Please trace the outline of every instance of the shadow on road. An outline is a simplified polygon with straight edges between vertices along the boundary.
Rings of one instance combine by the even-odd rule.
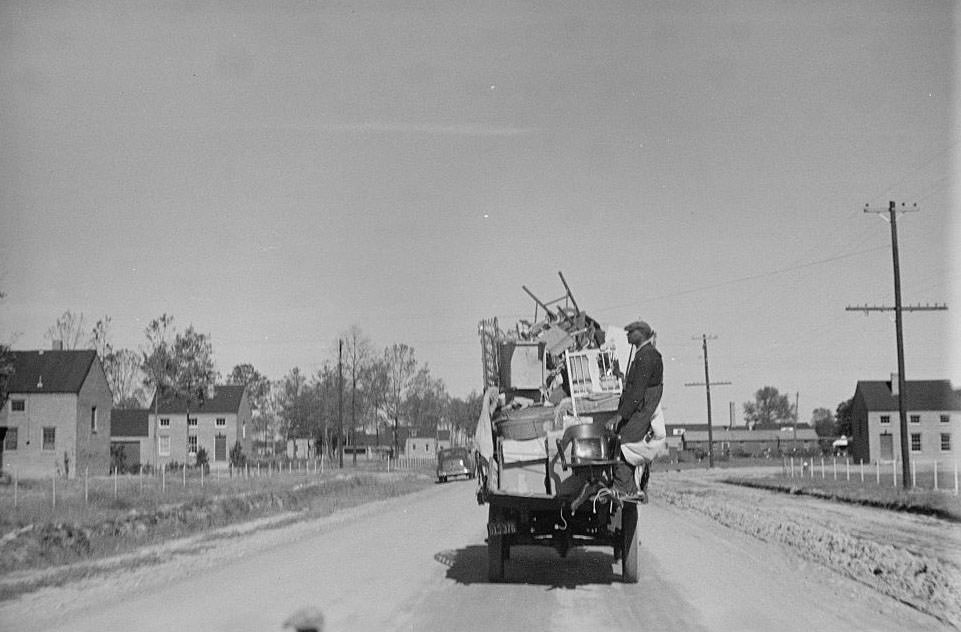
[[[581,548],[572,549],[566,558],[562,558],[554,549],[540,546],[517,546],[511,548],[510,558],[505,565],[505,583],[541,585],[551,588],[570,588],[590,584],[611,584],[620,582],[620,575],[614,572],[613,557],[610,552]],[[486,545],[472,545],[464,548],[439,552],[433,558],[448,567],[446,577],[462,584],[489,583],[487,575],[487,559],[488,551]]]

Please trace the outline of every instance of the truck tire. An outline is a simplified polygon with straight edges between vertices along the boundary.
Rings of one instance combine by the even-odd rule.
[[[638,583],[638,550],[639,546],[637,536],[637,504],[633,502],[624,502],[622,509],[622,540],[621,544],[622,566],[622,579],[624,583]]]
[[[507,536],[499,534],[495,535],[489,533],[488,538],[488,578],[490,582],[503,582],[505,574],[504,570],[505,562],[507,555]],[[491,505],[489,508],[489,525],[498,522],[501,517],[501,511],[497,508]]]

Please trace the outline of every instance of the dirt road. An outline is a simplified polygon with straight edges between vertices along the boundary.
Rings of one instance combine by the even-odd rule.
[[[640,583],[622,584],[608,549],[579,549],[563,560],[551,549],[524,547],[515,549],[507,566],[507,584],[489,584],[486,580],[486,508],[476,505],[472,481],[438,485],[414,495],[359,507],[328,518],[244,534],[192,539],[154,553],[150,565],[133,561],[112,573],[34,592],[0,604],[0,629],[32,631],[191,630],[257,631],[280,630],[284,620],[301,606],[315,606],[324,612],[328,632],[398,630],[453,632],[461,630],[583,631],[601,629],[674,630],[944,630],[947,625],[813,562],[807,562],[782,545],[762,541],[723,526],[701,513],[676,508],[656,498],[641,510]]]

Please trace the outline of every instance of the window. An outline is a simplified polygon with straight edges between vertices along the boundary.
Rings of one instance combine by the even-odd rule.
[[[4,445],[3,447],[4,451],[13,451],[17,449],[18,437],[18,427],[7,427],[4,439]]]
[[[164,456],[170,456],[170,437],[165,435],[163,436],[159,436],[159,443],[158,445],[159,455]]]
[[[56,435],[56,427],[42,427],[42,451],[52,451],[56,449],[55,441]]]
[[[890,415],[881,415],[880,419],[880,423],[883,424],[890,424],[891,420],[891,419]]]
[[[920,415],[910,415],[909,419],[909,423],[914,424],[919,424],[920,422]]]
[[[949,423],[950,421],[950,415],[946,414],[941,414],[940,417],[940,422],[943,423]]]
[[[197,453],[198,443],[198,437],[195,435],[189,435],[187,442],[187,449],[188,453],[193,454]]]
[[[21,399],[11,399],[11,412],[25,412],[25,400]]]
[[[92,405],[90,415],[90,427],[91,433],[96,434],[98,429],[97,420],[97,407]]]
[[[921,452],[921,433],[911,433],[910,438],[910,448],[912,452]]]
[[[940,433],[940,446],[942,452],[951,452],[951,433]]]
[[[216,418],[216,419],[215,423],[216,427],[225,427],[226,425],[226,418]]]
[[[170,426],[170,419],[168,418],[160,418],[159,421],[159,427],[164,428],[169,428]]]
[[[196,417],[190,418],[192,417],[188,417],[187,422],[188,427],[197,427],[198,423],[198,419]]]

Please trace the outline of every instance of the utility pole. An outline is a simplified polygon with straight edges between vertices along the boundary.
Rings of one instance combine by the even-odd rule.
[[[709,376],[707,342],[708,339],[716,339],[716,336],[708,336],[703,333],[701,337],[703,347],[705,380],[703,383],[685,383],[685,386],[705,386],[706,390],[708,430],[708,446],[709,468],[713,468],[713,441],[712,418],[710,389],[711,385],[728,385],[732,383],[728,382],[710,382]],[[692,340],[697,340],[697,337],[693,337]]]
[[[338,374],[339,378],[338,399],[338,412],[339,428],[338,439],[339,467],[343,469],[344,444],[343,437],[343,390],[344,382],[342,362],[343,340],[339,338],[338,343]]]
[[[907,489],[911,487],[910,453],[908,442],[907,415],[905,404],[905,387],[906,383],[904,363],[902,311],[913,311],[947,310],[945,305],[902,307],[896,217],[897,212],[916,212],[920,210],[916,203],[909,207],[902,203],[899,209],[894,201],[890,201],[887,209],[873,209],[866,205],[863,212],[880,214],[888,212],[891,229],[895,303],[894,307],[880,306],[847,307],[845,311],[864,311],[866,316],[870,311],[895,311],[898,373],[898,401],[900,425],[900,446],[901,450],[903,487]]]

